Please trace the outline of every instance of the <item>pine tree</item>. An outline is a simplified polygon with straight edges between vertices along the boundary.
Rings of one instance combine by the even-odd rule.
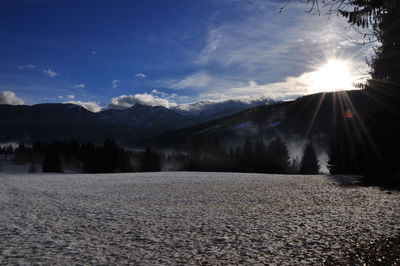
[[[241,171],[244,172],[254,172],[254,159],[253,154],[254,156],[253,150],[253,146],[249,138],[248,137],[245,141],[242,151],[241,162]]]
[[[141,171],[146,171],[144,172],[150,171],[154,172],[155,171],[160,171],[161,169],[161,164],[160,160],[159,155],[158,153],[152,151],[151,147],[146,147],[145,150],[142,155],[142,160]]]
[[[266,153],[266,148],[263,141],[262,140],[258,140],[255,144],[254,155],[254,163],[255,171],[261,173],[266,172],[266,160],[267,162]]]
[[[319,172],[319,166],[315,150],[311,142],[310,142],[306,144],[302,159],[301,161],[299,173],[302,174],[318,174]]]
[[[288,173],[290,164],[290,159],[288,150],[286,144],[282,141],[280,137],[277,137],[270,143],[268,147],[266,156],[267,162],[267,172],[270,173],[280,174],[284,174]]]
[[[60,155],[58,150],[54,145],[49,147],[45,155],[43,162],[43,172],[63,172],[62,167]]]
[[[100,150],[101,154],[101,164],[102,172],[107,173],[112,173],[116,171],[117,169],[120,157],[119,149],[115,141],[111,139],[106,139],[104,143],[103,148]]]

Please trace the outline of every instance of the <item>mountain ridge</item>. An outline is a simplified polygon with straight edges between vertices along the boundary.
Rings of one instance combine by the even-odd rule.
[[[202,113],[194,115],[186,113],[186,115],[181,114],[172,109],[161,106],[154,106],[137,103],[129,108],[121,109],[108,109],[98,112],[92,112],[79,105],[71,103],[42,103],[33,105],[0,105],[0,141],[4,142],[11,141],[51,141],[63,139],[74,139],[86,141],[100,142],[106,138],[113,138],[123,143],[126,140],[136,140],[159,134],[168,131],[177,129],[212,120],[241,110],[247,106],[244,104],[238,109],[234,109],[227,104],[221,106],[215,111],[209,111],[207,114],[203,112],[211,109],[214,105],[203,107]]]

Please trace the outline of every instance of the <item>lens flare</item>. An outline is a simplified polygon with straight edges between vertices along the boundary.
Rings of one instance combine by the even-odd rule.
[[[353,118],[353,113],[351,109],[347,109],[345,112],[345,116],[348,120],[349,119]]]

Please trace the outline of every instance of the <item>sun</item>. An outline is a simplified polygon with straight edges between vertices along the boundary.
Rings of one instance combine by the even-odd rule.
[[[338,59],[332,59],[325,64],[320,67],[314,72],[312,72],[311,79],[312,79],[311,84],[311,92],[325,92],[354,89],[353,85],[355,78],[352,74],[351,71],[350,63],[346,61]]]

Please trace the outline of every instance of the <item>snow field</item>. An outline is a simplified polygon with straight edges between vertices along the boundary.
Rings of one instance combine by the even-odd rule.
[[[0,257],[0,264],[99,264],[211,264],[269,264],[292,265],[321,263],[330,257],[341,257],[346,250],[355,248],[358,244],[368,242],[400,232],[400,195],[397,191],[390,194],[373,187],[342,186],[325,176],[286,176],[261,174],[164,172],[158,173],[83,175],[0,175]]]

